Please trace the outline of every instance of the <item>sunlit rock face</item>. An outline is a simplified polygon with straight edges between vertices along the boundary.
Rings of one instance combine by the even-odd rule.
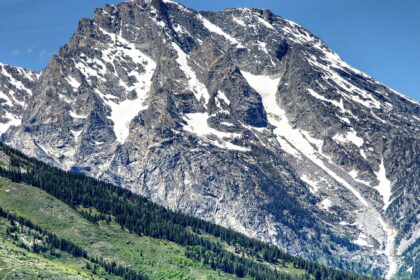
[[[3,129],[3,140],[27,154],[67,170],[84,173],[125,187],[162,205],[215,222],[261,240],[272,243],[294,254],[336,267],[388,276],[412,271],[419,255],[420,105],[383,85],[345,63],[319,39],[301,27],[266,10],[250,9],[231,9],[216,13],[195,11],[170,1],[141,1],[126,2],[96,10],[94,18],[81,20],[77,31],[39,77],[31,72],[16,71],[24,77],[22,89],[18,82],[9,84],[20,90],[10,95],[10,86],[0,86],[1,111],[14,115],[16,120]],[[10,105],[15,99],[22,102],[21,111],[11,112]],[[0,84],[9,76],[1,73]]]
[[[4,133],[12,126],[17,126],[21,124],[22,117],[28,100],[31,96],[33,86],[39,75],[32,71],[25,69],[3,64],[0,63],[0,134]]]

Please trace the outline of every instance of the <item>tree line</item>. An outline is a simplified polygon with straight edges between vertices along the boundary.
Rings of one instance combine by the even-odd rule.
[[[302,269],[317,279],[333,279],[366,280],[371,278],[348,272],[338,271],[286,253],[276,247],[245,236],[232,230],[175,211],[171,211],[155,204],[143,197],[123,188],[91,178],[81,174],[66,172],[48,165],[35,159],[26,157],[21,153],[0,143],[0,147],[11,159],[11,168],[0,167],[0,176],[6,177],[15,182],[24,183],[41,189],[74,208],[81,206],[85,208],[93,208],[103,215],[96,219],[101,219],[112,215],[120,226],[139,235],[168,240],[189,248],[186,253],[187,257],[198,260],[215,269],[220,269],[225,272],[235,274],[239,277],[251,276],[255,279],[302,279],[302,277],[294,277],[280,272],[263,262],[277,265],[280,261],[290,263],[296,268]],[[240,250],[244,255],[253,257],[253,261],[245,257],[241,257],[227,251],[217,242],[211,241],[201,236],[203,231]],[[25,172],[21,172],[21,168],[25,168]],[[260,259],[264,261],[256,261]]]
[[[9,212],[0,207],[0,216],[8,220],[12,226],[6,231],[10,234],[19,231],[17,225],[32,229],[42,236],[46,244],[44,246],[34,243],[33,250],[35,253],[44,252],[52,249],[53,248],[66,252],[77,258],[84,258],[97,265],[104,268],[106,272],[114,275],[123,277],[126,280],[148,280],[149,278],[147,275],[137,272],[122,266],[114,262],[107,262],[100,258],[89,256],[87,252],[81,247],[72,242],[58,237],[54,234],[43,229],[37,225],[33,224],[30,220],[16,215]]]

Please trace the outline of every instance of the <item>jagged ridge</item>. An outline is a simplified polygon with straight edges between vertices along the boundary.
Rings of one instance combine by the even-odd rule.
[[[26,102],[32,94],[32,88],[39,75],[32,71],[3,64],[0,63],[0,134],[6,132],[9,127],[20,125],[23,113],[26,106]]]
[[[126,187],[172,209],[176,209],[210,220],[289,250],[293,253],[333,265],[363,271],[393,274],[399,265],[403,271],[409,270],[416,257],[416,247],[406,246],[414,243],[418,225],[419,186],[419,152],[420,107],[418,103],[399,94],[345,63],[321,41],[304,29],[265,10],[251,9],[230,9],[219,13],[197,12],[170,1],[133,1],[96,10],[94,18],[82,20],[76,33],[45,70],[37,83],[20,127],[10,130],[3,138],[10,144],[26,153],[63,168],[85,173]]]

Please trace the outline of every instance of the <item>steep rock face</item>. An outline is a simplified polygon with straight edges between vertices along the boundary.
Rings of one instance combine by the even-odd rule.
[[[7,131],[9,127],[20,125],[27,101],[32,94],[32,89],[34,84],[38,77],[38,74],[32,71],[3,64],[0,63],[0,134],[1,134]]]
[[[231,9],[218,13],[196,12],[174,2],[138,0],[98,9],[93,19],[82,19],[76,33],[52,60],[35,85],[20,127],[11,129],[2,137],[6,142],[28,154],[65,169],[81,172],[122,185],[165,206],[207,219],[276,245],[293,253],[338,267],[391,275],[401,268],[401,273],[411,270],[418,256],[419,214],[419,157],[420,105],[388,88],[345,63],[321,41],[304,29],[265,10],[249,9]]]

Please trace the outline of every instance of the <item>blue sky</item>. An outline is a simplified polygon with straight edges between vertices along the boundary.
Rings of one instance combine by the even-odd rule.
[[[420,101],[420,1],[416,0],[210,0],[179,0],[184,4],[199,10],[218,10],[230,7],[250,7],[269,8],[277,14],[301,24],[323,40],[349,63],[389,86]],[[76,28],[78,20],[83,17],[91,17],[95,7],[100,7],[108,3],[118,3],[118,0],[0,0],[0,62],[40,70],[46,66],[52,54],[56,53],[60,46],[64,45]]]

